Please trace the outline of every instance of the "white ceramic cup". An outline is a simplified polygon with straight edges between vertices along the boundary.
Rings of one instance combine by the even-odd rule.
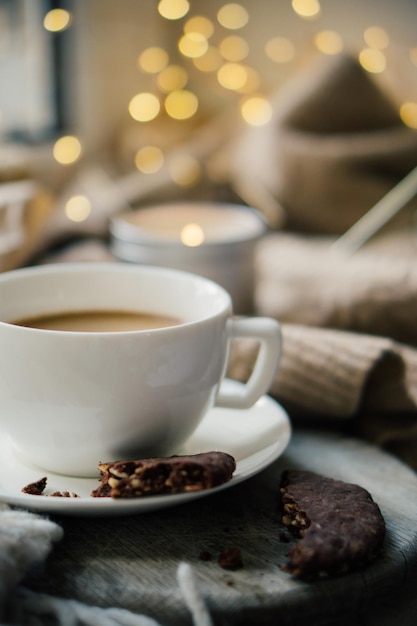
[[[0,273],[0,430],[9,436],[15,453],[24,460],[46,470],[74,476],[96,476],[98,462],[133,457],[172,454],[194,431],[208,410],[215,405],[243,409],[249,408],[268,390],[278,366],[281,349],[280,325],[270,318],[233,318],[230,295],[220,286],[206,278],[176,270],[146,266],[129,265],[115,262],[46,265]],[[80,332],[27,328],[12,323],[23,318],[67,311],[102,310],[145,311],[179,317],[182,321],[179,325],[151,330],[112,332]],[[228,393],[221,383],[226,371],[231,338],[250,337],[260,341],[259,354],[250,378],[241,389]]]

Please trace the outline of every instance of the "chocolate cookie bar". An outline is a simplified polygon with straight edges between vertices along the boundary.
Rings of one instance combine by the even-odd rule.
[[[385,532],[385,522],[380,510],[368,491],[358,485],[325,477],[306,471],[286,470],[282,476],[280,490],[284,514],[282,521],[296,536],[300,538],[288,554],[288,561],[283,569],[300,578],[313,578],[345,573],[365,566],[377,556],[383,543]]]
[[[199,491],[220,485],[230,480],[237,464],[231,455],[223,452],[212,451],[200,454],[112,462],[99,464],[99,469],[101,473],[101,484],[90,494],[95,497],[129,498],[160,494],[168,494]]]

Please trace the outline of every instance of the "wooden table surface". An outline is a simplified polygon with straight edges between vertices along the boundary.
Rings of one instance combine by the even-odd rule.
[[[193,623],[179,590],[176,575],[178,564],[184,560],[192,566],[199,587],[216,624],[236,626],[276,624],[283,626],[305,623],[310,625],[351,624],[371,626],[414,626],[417,622],[417,603],[415,591],[417,568],[417,475],[395,458],[375,447],[337,433],[296,431],[288,448],[282,457],[258,475],[234,487],[187,504],[163,511],[123,517],[101,518],[52,517],[64,527],[64,538],[54,549],[43,568],[33,572],[24,584],[31,589],[104,607],[121,607],[152,617],[167,626],[186,626]],[[383,552],[375,562],[362,571],[336,578],[309,583],[296,580],[280,569],[289,547],[280,537],[283,528],[277,506],[279,478],[283,468],[303,468],[359,484],[369,490],[381,509],[387,523],[387,534]],[[240,546],[244,567],[235,571],[223,570],[216,561],[223,548]],[[209,562],[200,558],[201,551],[208,551],[213,557]]]

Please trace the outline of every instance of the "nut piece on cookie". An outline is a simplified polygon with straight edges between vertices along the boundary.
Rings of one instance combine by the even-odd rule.
[[[381,549],[385,534],[385,522],[380,510],[367,490],[357,485],[329,478],[307,471],[285,470],[282,475],[280,490],[283,509],[283,522],[294,535],[300,538],[288,554],[288,561],[283,569],[299,578],[314,578],[342,574],[363,567],[376,558]]]
[[[188,455],[113,462],[99,464],[99,469],[101,473],[101,484],[90,494],[94,497],[102,497],[125,498],[199,491],[220,485],[230,480],[236,467],[235,459],[228,453],[213,451],[192,455]]]

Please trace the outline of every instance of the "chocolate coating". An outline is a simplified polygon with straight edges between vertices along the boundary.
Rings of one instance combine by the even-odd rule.
[[[283,521],[294,534],[300,538],[288,555],[289,559],[283,569],[301,578],[308,578],[339,574],[363,567],[375,558],[380,551],[385,535],[385,522],[380,510],[368,491],[358,485],[325,477],[306,471],[286,470],[282,476],[280,492],[284,510]]]

